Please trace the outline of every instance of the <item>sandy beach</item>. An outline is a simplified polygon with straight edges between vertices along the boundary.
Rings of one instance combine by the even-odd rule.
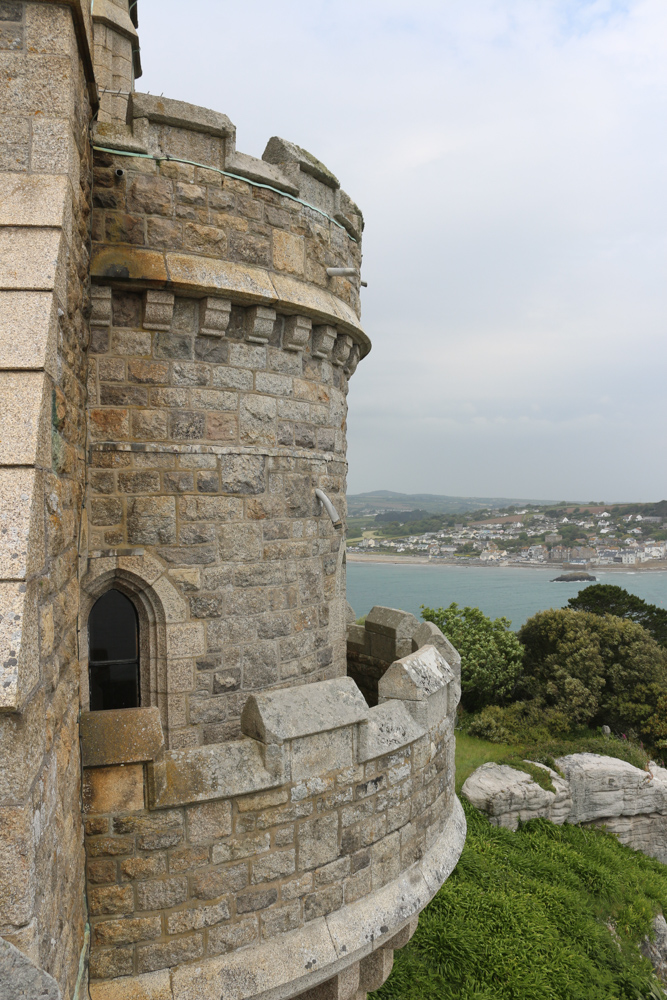
[[[491,570],[501,568],[542,569],[552,569],[556,572],[587,572],[594,576],[596,571],[601,572],[620,572],[625,573],[667,571],[667,561],[659,560],[631,565],[623,565],[615,564],[599,566],[582,567],[575,569],[564,569],[563,564],[553,563],[537,563],[515,562],[498,563],[482,562],[465,562],[457,560],[439,559],[434,560],[424,556],[397,556],[386,554],[378,554],[368,555],[347,551],[346,556],[347,562],[378,563],[387,563],[395,565],[412,564],[431,565],[435,566],[444,565],[472,568],[482,568]]]

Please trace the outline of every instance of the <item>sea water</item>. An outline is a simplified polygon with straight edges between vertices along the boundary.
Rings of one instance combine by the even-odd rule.
[[[357,617],[367,614],[375,604],[402,609],[421,617],[420,605],[438,609],[456,601],[461,606],[476,606],[493,619],[503,615],[511,620],[513,629],[518,629],[527,619],[540,610],[567,606],[567,601],[590,583],[550,582],[563,572],[561,568],[477,567],[435,564],[366,563],[347,561],[347,597]],[[595,568],[591,572],[600,583],[618,585],[652,604],[667,607],[667,571],[606,571],[602,568]]]

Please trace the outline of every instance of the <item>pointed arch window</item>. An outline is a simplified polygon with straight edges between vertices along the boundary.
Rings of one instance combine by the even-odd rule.
[[[140,707],[139,638],[139,627],[137,613],[131,601],[118,590],[111,589],[100,597],[91,610],[88,621],[90,710],[94,711]]]

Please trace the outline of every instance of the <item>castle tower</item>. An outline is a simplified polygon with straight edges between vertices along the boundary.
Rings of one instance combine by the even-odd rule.
[[[6,140],[0,187],[0,388],[7,418],[0,446],[0,643],[0,762],[0,860],[10,891],[0,906],[0,956],[15,977],[37,976],[60,997],[80,996],[87,980],[92,999],[359,998],[385,981],[393,954],[413,933],[417,916],[453,868],[462,847],[465,825],[454,793],[453,726],[459,690],[459,657],[439,631],[401,612],[376,607],[361,627],[350,623],[345,594],[346,398],[349,380],[371,345],[360,324],[361,213],[328,168],[299,146],[274,136],[260,160],[236,151],[235,128],[224,113],[135,92],[140,71],[136,4],[123,0],[53,3],[9,1],[0,5],[4,61],[21,85],[2,107]]]

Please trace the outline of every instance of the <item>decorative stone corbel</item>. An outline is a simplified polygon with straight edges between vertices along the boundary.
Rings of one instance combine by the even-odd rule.
[[[91,327],[110,327],[112,319],[112,291],[109,287],[97,285],[93,285],[91,289],[91,301],[92,307],[90,323]]]
[[[360,358],[360,349],[358,345],[354,344],[351,349],[348,359],[344,366],[345,375],[349,378],[354,374],[358,365]]]
[[[285,323],[283,337],[283,348],[292,351],[302,351],[307,344],[311,334],[312,328],[312,322],[309,318],[302,316],[290,316],[285,318]]]
[[[199,331],[201,336],[218,337],[223,337],[229,325],[232,305],[230,300],[216,297],[207,297],[200,301],[200,322]]]
[[[173,315],[175,297],[173,293],[164,291],[148,290],[145,294],[143,328],[161,331],[168,331],[171,327]]]
[[[343,367],[346,363],[348,359],[354,343],[351,336],[347,334],[339,334],[333,347],[332,356],[332,361],[336,366]]]
[[[246,309],[245,326],[245,336],[247,341],[258,344],[266,344],[270,338],[276,318],[276,314],[275,310],[265,307],[257,306]]]
[[[331,360],[332,351],[337,337],[337,331],[335,327],[326,325],[318,326],[313,329],[312,346],[312,353],[313,357]]]

